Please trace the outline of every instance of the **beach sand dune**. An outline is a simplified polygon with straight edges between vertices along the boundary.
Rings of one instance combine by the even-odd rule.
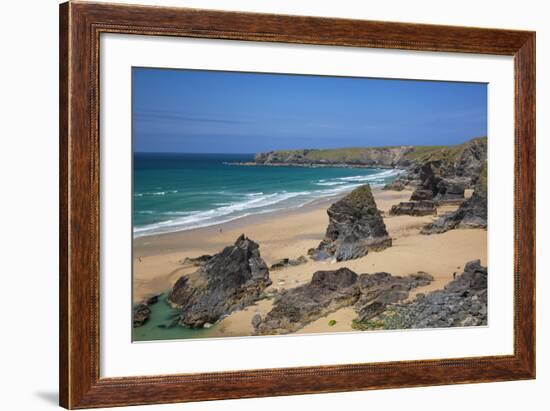
[[[137,303],[150,296],[168,290],[181,276],[194,271],[197,267],[183,267],[181,261],[187,257],[196,257],[203,254],[214,254],[235,241],[242,232],[260,245],[261,254],[268,265],[282,258],[296,258],[302,255],[307,256],[307,250],[318,245],[324,235],[328,223],[327,208],[336,198],[314,202],[297,209],[249,217],[215,226],[181,232],[136,238],[134,244],[133,300]],[[406,275],[422,271],[432,274],[434,280],[430,285],[413,290],[410,297],[440,288],[453,279],[453,273],[460,273],[465,263],[471,260],[480,259],[483,265],[487,265],[487,232],[481,229],[461,230],[452,230],[442,234],[426,236],[420,234],[420,228],[435,217],[387,216],[392,205],[409,200],[411,192],[406,190],[400,192],[373,190],[374,195],[379,209],[385,212],[384,222],[393,241],[393,246],[380,252],[372,252],[363,258],[335,263],[309,261],[302,265],[271,271],[272,288],[281,289],[295,287],[309,282],[314,272],[321,270],[334,270],[341,267],[347,267],[359,274],[386,271],[393,275]],[[271,309],[272,301],[263,300],[244,310],[233,313],[211,329],[210,336],[229,336],[250,335],[253,331],[250,320],[256,312],[263,316]],[[356,316],[352,308],[345,308],[309,324],[298,332],[305,333],[352,331],[351,322]],[[438,215],[454,210],[457,206],[446,206],[438,209]],[[336,324],[329,326],[329,320],[335,320]]]

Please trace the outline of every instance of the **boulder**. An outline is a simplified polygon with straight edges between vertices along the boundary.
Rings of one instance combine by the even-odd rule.
[[[151,311],[147,304],[143,303],[141,303],[134,306],[132,315],[133,319],[133,326],[134,328],[142,326],[147,322],[151,313]]]
[[[320,259],[319,255],[335,258],[338,262],[363,257],[370,251],[379,251],[391,246],[392,241],[388,234],[383,220],[377,207],[369,185],[367,184],[357,188],[340,200],[331,205],[328,210],[329,222],[324,238],[316,249],[309,252],[313,259]]]
[[[392,206],[389,212],[390,215],[409,215],[414,216],[437,215],[437,210],[434,201],[428,200],[422,200],[424,201],[401,202],[397,205]]]
[[[335,271],[318,271],[314,273],[310,283],[280,293],[275,299],[273,308],[265,317],[256,329],[258,334],[284,334],[294,332],[311,322],[343,307],[353,305],[359,297],[359,289],[357,285],[357,274],[346,268],[341,268]]]
[[[277,260],[271,265],[270,270],[277,270],[290,266],[296,266],[307,263],[307,257],[303,256],[301,256],[296,259],[293,259],[285,258]]]
[[[233,245],[225,248],[206,262],[194,273],[183,276],[176,282],[167,299],[170,304],[180,310],[180,324],[194,328],[202,328],[206,323],[213,324],[223,316],[252,304],[260,298],[265,288],[271,284],[268,267],[261,257],[258,244],[244,236],[243,233]]]
[[[150,305],[157,303],[162,294],[158,294],[150,297],[146,299],[142,302],[133,306],[132,313],[133,323],[133,327],[139,327],[144,325],[148,320],[150,316],[151,312]]]
[[[259,313],[255,313],[251,320],[251,323],[254,328],[258,328],[262,321],[261,315]]]

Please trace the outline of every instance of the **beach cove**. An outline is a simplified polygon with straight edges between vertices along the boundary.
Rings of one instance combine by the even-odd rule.
[[[242,234],[259,243],[262,257],[269,266],[280,259],[306,256],[309,249],[316,246],[323,237],[328,223],[327,208],[346,193],[342,192],[337,195],[312,201],[304,206],[243,217],[223,223],[190,230],[139,237],[134,240],[133,302],[137,303],[151,296],[168,291],[180,277],[194,272],[197,268],[181,265],[186,256],[192,258],[205,254],[216,254]],[[384,271],[396,276],[404,276],[421,271],[428,273],[435,278],[429,285],[412,290],[410,297],[442,288],[453,279],[453,274],[461,272],[466,262],[479,259],[483,265],[487,264],[486,246],[487,232],[482,229],[453,230],[437,235],[420,235],[421,228],[438,217],[432,216],[388,216],[391,206],[410,199],[412,190],[394,191],[373,188],[373,194],[379,210],[383,211],[383,217],[387,230],[393,241],[392,247],[379,252],[372,252],[358,259],[339,262],[308,260],[306,264],[269,271],[272,284],[268,289],[289,289],[308,283],[316,271],[337,269],[344,266],[358,273],[372,273]],[[272,300],[261,300],[242,310],[233,312],[210,328],[196,331],[180,327],[170,329],[169,335],[162,334],[169,330],[156,327],[153,320],[146,329],[134,328],[134,341],[163,338],[216,337],[244,336],[253,334],[252,317],[257,313],[263,316],[271,309]],[[307,325],[297,332],[306,333],[352,331],[352,321],[357,315],[350,306],[336,311]],[[453,211],[458,206],[447,205],[438,207],[438,216]],[[165,304],[161,301],[153,307],[153,314]],[[169,310],[163,315],[174,315]]]

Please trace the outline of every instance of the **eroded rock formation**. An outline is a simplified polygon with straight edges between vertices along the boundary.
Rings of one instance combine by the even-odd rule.
[[[250,305],[260,298],[263,291],[271,284],[268,267],[261,257],[258,244],[243,235],[241,235],[232,246],[227,247],[204,263],[200,267],[196,272],[181,277],[175,284],[167,299],[170,304],[180,309],[180,324],[195,328],[203,327],[207,323],[212,324],[219,320],[222,316]]]
[[[258,334],[284,334],[293,332],[298,330],[307,324],[323,316],[340,308],[354,304],[359,296],[359,289],[357,285],[357,274],[346,268],[341,268],[335,271],[318,271],[313,274],[311,282],[293,289],[283,291],[275,298],[274,307],[257,326],[256,330]]]
[[[461,204],[457,210],[442,216],[435,221],[425,226],[420,232],[427,235],[441,233],[454,229],[478,228],[487,229],[487,192],[486,167],[480,177],[472,196]]]
[[[387,273],[366,274],[358,275],[347,268],[341,268],[334,271],[319,271],[315,272],[310,283],[280,293],[276,298],[272,309],[263,320],[259,318],[254,319],[254,325],[258,334],[283,334],[295,332],[306,325],[343,307],[353,306],[358,312],[359,318],[363,319],[370,318],[382,311],[388,305],[407,298],[410,290],[416,287],[429,284],[433,279],[429,274],[419,273],[405,277],[392,276]]]
[[[463,272],[441,290],[434,291],[425,295],[419,294],[414,301],[392,305],[379,315],[374,325],[379,328],[390,329],[425,328],[452,327],[478,326],[487,324],[487,268],[482,266],[477,259],[466,264]]]
[[[329,216],[329,224],[326,231],[325,237],[316,249],[310,250],[310,254],[314,259],[333,258],[339,261],[354,259],[364,256],[370,251],[379,251],[391,246],[392,241],[388,234],[383,220],[377,207],[369,185],[368,184],[357,188],[340,200],[331,205],[327,212]]]

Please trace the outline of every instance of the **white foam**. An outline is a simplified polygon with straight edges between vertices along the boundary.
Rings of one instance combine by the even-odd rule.
[[[262,214],[283,209],[301,207],[319,198],[335,196],[358,187],[367,182],[374,186],[385,184],[385,179],[398,174],[403,171],[391,169],[369,175],[362,175],[319,180],[314,184],[331,188],[308,191],[290,192],[284,191],[267,194],[262,192],[246,193],[236,193],[227,191],[195,193],[198,194],[237,195],[245,199],[229,203],[215,203],[219,207],[208,210],[163,212],[159,214],[175,217],[166,221],[150,224],[140,227],[134,227],[134,238],[155,234],[187,230],[210,226],[231,221],[255,214]]]

